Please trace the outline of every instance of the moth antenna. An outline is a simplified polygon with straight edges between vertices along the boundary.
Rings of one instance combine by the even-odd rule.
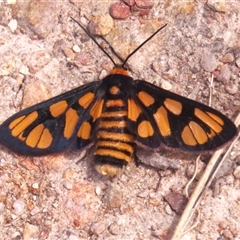
[[[107,57],[111,60],[115,67],[117,67],[117,65],[113,59],[108,53],[107,51],[102,48],[102,47],[91,34],[88,30],[83,27],[78,21],[71,17],[70,17],[73,21],[77,23],[81,28],[91,39],[104,53]],[[106,40],[105,41],[108,43]],[[103,37],[102,39],[104,39]]]
[[[129,54],[123,62],[122,67],[124,68],[125,65],[130,57],[135,54],[138,50],[150,40],[160,31],[168,25],[166,24],[161,27],[154,33],[142,43],[133,51]]]
[[[100,36],[99,36],[101,39],[107,43],[111,51],[121,62],[122,63],[126,60],[122,58],[122,57],[117,54],[115,50],[111,45],[104,37]]]
[[[133,51],[129,54],[125,60],[121,57],[120,57],[109,43],[104,37],[100,36],[100,38],[106,42],[115,56],[122,62],[121,67],[124,68],[127,63],[127,62],[131,56],[135,54],[138,50],[150,40],[160,31],[168,25],[166,24],[161,27],[154,33],[142,43]],[[102,48],[102,47],[91,34],[88,30],[83,27],[78,21],[71,17],[70,17],[73,21],[77,23],[81,28],[91,39],[104,53],[107,57],[111,60],[115,67],[119,67],[118,66],[113,59],[108,53],[107,51]]]

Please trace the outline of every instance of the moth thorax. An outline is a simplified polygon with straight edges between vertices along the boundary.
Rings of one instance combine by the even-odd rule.
[[[105,175],[114,176],[122,172],[122,168],[117,166],[114,166],[110,164],[98,164],[94,166],[96,167],[95,168],[100,174]]]

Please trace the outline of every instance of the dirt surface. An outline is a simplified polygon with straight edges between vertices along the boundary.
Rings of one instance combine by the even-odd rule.
[[[212,106],[234,120],[240,108],[239,80],[240,58],[240,12],[239,1],[124,1],[130,4],[136,2],[133,8],[111,9],[112,12],[127,19],[118,20],[111,17],[108,12],[113,1],[25,1],[20,3],[13,1],[0,1],[0,123],[22,109],[83,84],[103,78],[112,69],[112,63],[94,43],[70,17],[79,21],[93,32],[103,35],[117,52],[124,58],[162,25],[169,24],[164,29],[135,54],[128,62],[132,76],[136,79],[143,79],[174,92],[208,104],[211,92]],[[170,151],[151,154],[143,150],[138,151],[139,160],[156,167],[128,165],[122,174],[114,178],[103,177],[95,172],[92,165],[92,150],[86,150],[78,152],[68,151],[61,154],[42,157],[26,157],[18,155],[1,146],[0,157],[0,239],[71,239],[167,239],[168,234],[172,232],[181,212],[178,206],[172,206],[176,211],[172,210],[169,204],[181,204],[183,191],[192,173],[195,155]],[[240,239],[240,168],[240,142],[238,141],[223,166],[214,184],[207,192],[200,205],[200,220],[196,227],[184,235],[181,239]],[[107,48],[104,42],[100,44]],[[213,85],[209,85],[213,78]],[[201,167],[206,167],[202,162]]]

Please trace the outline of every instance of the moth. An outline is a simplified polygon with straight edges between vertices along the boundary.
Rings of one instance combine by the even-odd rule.
[[[121,66],[115,66],[108,76],[99,81],[94,81],[20,111],[9,118],[0,125],[0,143],[18,154],[30,156],[40,156],[62,152],[68,149],[81,150],[94,144],[95,148],[94,155],[95,167],[97,171],[104,175],[114,175],[135,158],[136,144],[155,151],[159,149],[164,145],[169,148],[195,152],[212,150],[222,146],[234,138],[237,133],[237,128],[231,120],[217,110],[203,104],[167,91],[143,80],[134,80],[125,68],[127,60],[143,45],[162,29],[162,27],[128,56]],[[91,37],[95,43],[99,46],[95,39]],[[80,25],[88,35],[90,34]]]

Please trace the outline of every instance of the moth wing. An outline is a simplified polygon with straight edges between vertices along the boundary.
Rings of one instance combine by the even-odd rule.
[[[128,102],[128,118],[130,128],[136,136],[136,143],[154,149],[159,147],[163,144],[171,148],[177,148],[185,150],[198,151],[211,150],[220,147],[235,137],[237,133],[237,129],[233,122],[220,112],[208,106],[165,90],[158,87],[145,81],[137,80],[134,83],[134,89]]]
[[[37,156],[60,152],[71,146],[79,149],[87,146],[90,142],[90,134],[83,134],[81,128],[85,130],[92,131],[87,125],[92,125],[91,107],[98,101],[94,93],[95,90],[100,83],[97,81],[79,87],[70,91],[25,109],[13,115],[0,125],[0,143],[13,151],[23,155]],[[89,136],[87,140],[85,136]]]

